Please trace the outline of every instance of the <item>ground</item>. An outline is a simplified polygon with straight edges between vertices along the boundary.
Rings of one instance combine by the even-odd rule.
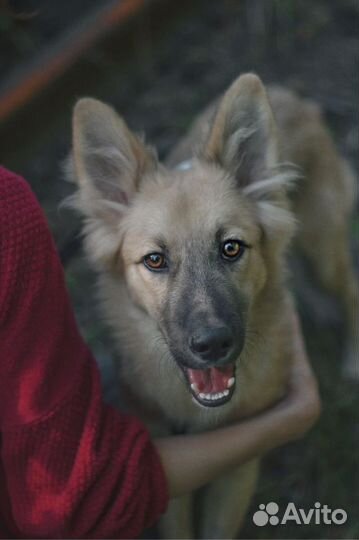
[[[30,182],[46,212],[65,264],[67,279],[82,331],[97,357],[103,372],[106,398],[115,401],[116,393],[111,365],[111,345],[100,316],[96,310],[93,292],[94,278],[83,258],[78,237],[79,220],[65,209],[59,209],[59,202],[73,190],[63,180],[60,164],[70,149],[70,123],[71,109],[77,97],[91,95],[112,103],[126,118],[133,129],[145,132],[148,140],[158,146],[160,157],[164,155],[186,130],[200,108],[222,91],[240,72],[255,71],[267,82],[282,82],[321,104],[338,145],[354,166],[358,159],[357,57],[359,12],[356,1],[346,0],[317,1],[289,0],[280,2],[273,0],[198,0],[194,2],[152,2],[151,8],[125,30],[112,35],[92,49],[61,79],[27,108],[0,128],[2,163],[25,176]],[[358,414],[359,408],[358,387],[342,380],[340,373],[341,335],[340,313],[334,302],[323,295],[319,295],[315,315],[299,295],[298,301],[309,353],[319,380],[323,403],[323,414],[316,428],[303,440],[272,453],[265,459],[260,484],[242,536],[249,538],[354,538],[359,536],[358,442],[359,436]],[[345,525],[271,525],[256,527],[250,518],[260,503],[277,502],[282,510],[289,501],[306,510],[312,508],[315,502],[346,510],[349,519]],[[357,258],[359,237],[359,218],[353,217],[353,247]],[[10,65],[4,61],[2,74],[6,73]]]

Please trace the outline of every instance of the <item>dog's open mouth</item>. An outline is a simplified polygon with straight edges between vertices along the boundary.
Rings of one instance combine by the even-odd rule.
[[[230,400],[233,394],[235,386],[235,365],[233,364],[222,367],[213,367],[203,370],[186,368],[185,371],[191,390],[191,392],[196,401],[202,405],[208,407],[216,407],[224,404]]]

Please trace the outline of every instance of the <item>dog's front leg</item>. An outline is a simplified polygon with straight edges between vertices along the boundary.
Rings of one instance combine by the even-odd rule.
[[[167,511],[161,518],[159,524],[159,529],[161,538],[166,539],[194,539],[193,509],[192,506],[193,502],[193,498],[192,494],[189,494],[172,499],[169,504]]]
[[[231,539],[236,538],[245,518],[250,502],[256,486],[259,467],[259,460],[253,460],[237,469],[228,473],[206,487],[203,496],[199,538],[216,539]]]

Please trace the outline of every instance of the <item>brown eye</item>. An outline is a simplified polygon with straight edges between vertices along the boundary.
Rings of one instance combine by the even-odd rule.
[[[143,260],[144,265],[150,270],[153,271],[160,271],[166,268],[167,268],[167,263],[166,259],[164,255],[160,253],[152,253],[147,255],[146,255]]]
[[[243,254],[245,246],[244,243],[238,240],[226,240],[222,245],[222,249],[221,253],[223,258],[227,260],[235,260],[241,256]]]

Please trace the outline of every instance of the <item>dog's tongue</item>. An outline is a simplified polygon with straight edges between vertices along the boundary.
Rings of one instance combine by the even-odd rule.
[[[228,380],[234,376],[234,365],[228,365],[228,366],[217,368],[213,367],[205,370],[187,369],[190,384],[196,384],[199,392],[207,394],[214,393],[218,393],[222,392],[228,388]]]

